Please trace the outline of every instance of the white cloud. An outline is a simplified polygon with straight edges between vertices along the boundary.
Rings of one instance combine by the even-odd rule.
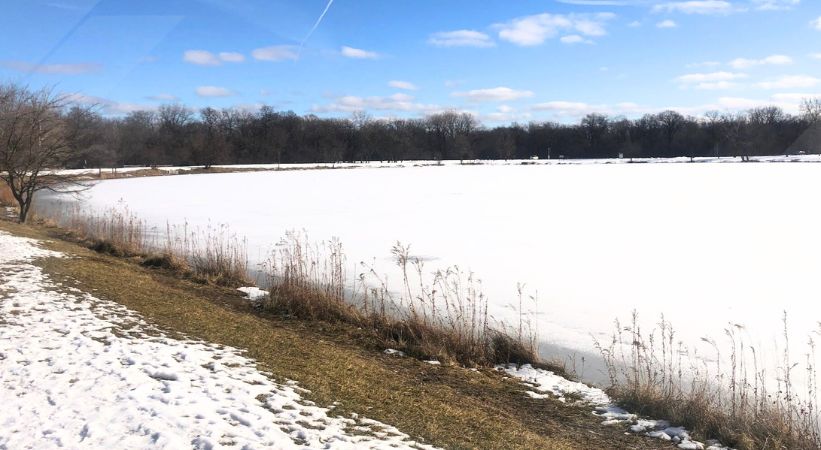
[[[378,59],[380,55],[378,53],[361,49],[345,46],[340,48],[340,53],[344,56],[348,58],[357,59]]]
[[[467,100],[475,102],[490,101],[510,101],[534,96],[533,91],[523,90],[516,90],[506,87],[498,87],[494,88],[472,90],[464,92],[456,92],[452,94],[453,96],[466,98]]]
[[[253,50],[251,54],[254,59],[262,61],[266,61],[277,62],[287,60],[297,60],[298,58],[297,47],[289,45],[278,45],[276,46],[272,46],[260,48]]]
[[[821,16],[820,16],[809,23],[817,30],[821,31]]]
[[[406,81],[397,80],[389,81],[388,86],[398,89],[409,90],[416,90],[418,89],[416,85],[410,82]]]
[[[428,39],[428,43],[436,46],[445,47],[491,47],[495,46],[495,42],[486,34],[478,31],[463,29],[459,30],[433,33]]]
[[[643,24],[639,21],[633,21],[628,24],[628,27],[635,28],[641,27],[642,25]]]
[[[219,59],[225,62],[237,63],[245,61],[245,57],[243,54],[236,52],[219,52]]]
[[[761,59],[756,59],[738,58],[731,61],[727,64],[736,69],[744,69],[756,66],[767,65],[786,65],[794,63],[791,57],[784,55],[771,55]]]
[[[527,120],[531,119],[531,113],[526,111],[520,112],[513,108],[507,105],[500,105],[494,112],[478,114],[478,119],[485,122],[508,123],[516,121]]]
[[[193,64],[205,66],[220,66],[223,62],[236,63],[244,62],[245,58],[243,54],[236,52],[221,52],[217,54],[204,50],[186,50],[183,55],[183,61]]]
[[[811,53],[809,56],[810,58],[818,60],[821,60],[821,53]]]
[[[318,112],[350,112],[372,110],[414,112],[430,112],[440,110],[440,106],[417,103],[413,97],[407,94],[402,93],[398,93],[387,97],[377,96],[368,97],[350,96],[342,96],[335,99],[332,103],[325,105],[314,106],[311,111]]]
[[[201,97],[225,97],[234,95],[234,93],[228,89],[222,87],[214,86],[201,86],[196,88],[196,94]]]
[[[725,90],[735,88],[739,86],[738,84],[733,82],[727,81],[717,81],[715,82],[704,82],[696,84],[694,88],[698,90]]]
[[[691,1],[682,1],[670,2],[656,5],[652,8],[653,12],[662,12],[673,13],[675,12],[687,14],[700,14],[704,15],[715,14],[728,14],[734,11],[734,6],[729,1],[721,0],[695,0]]]
[[[214,54],[208,51],[204,50],[186,50],[183,55],[183,61],[193,64],[207,66],[216,66],[221,64],[221,60]]]
[[[569,35],[560,37],[560,41],[565,44],[576,44],[578,43],[591,44],[595,43],[593,41],[585,38],[577,34]]]
[[[542,44],[548,39],[554,38],[561,32],[570,32],[590,37],[603,36],[607,34],[606,23],[616,16],[610,13],[588,14],[571,14],[567,15],[543,13],[517,18],[505,23],[493,25],[499,32],[499,38],[520,46],[533,46]]]
[[[141,110],[146,111],[155,110],[157,106],[151,105],[144,105],[133,103],[128,103],[118,102],[105,98],[74,93],[67,95],[68,101],[81,105],[97,108],[104,114],[109,115],[122,115]]]
[[[755,86],[762,89],[783,89],[806,88],[814,87],[821,83],[821,79],[812,76],[800,75],[794,76],[784,76],[776,80],[757,83]]]
[[[630,102],[624,102],[610,105],[606,104],[589,104],[584,102],[562,101],[551,101],[533,105],[529,108],[533,111],[547,112],[554,116],[564,118],[579,118],[591,113],[597,113],[613,115],[638,115],[653,111],[653,109]]]
[[[667,19],[659,22],[656,25],[657,28],[666,29],[670,29],[675,28],[678,26],[676,22],[672,20]]]
[[[755,9],[760,10],[787,10],[791,8],[800,4],[800,0],[752,0],[753,4],[755,5]]]
[[[717,72],[705,73],[693,73],[680,76],[674,80],[682,84],[712,83],[717,82],[726,82],[746,78],[748,74],[722,71]]]
[[[1,61],[0,66],[20,72],[31,73],[68,75],[77,75],[96,72],[102,69],[102,65],[94,63],[80,63],[58,64],[36,64],[20,61]]]

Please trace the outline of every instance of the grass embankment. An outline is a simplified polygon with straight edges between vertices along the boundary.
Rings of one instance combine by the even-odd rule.
[[[489,369],[472,371],[453,366],[434,366],[414,359],[386,356],[371,333],[345,324],[289,319],[255,310],[233,289],[181,279],[169,271],[141,266],[141,258],[121,258],[95,252],[76,244],[59,239],[63,232],[55,228],[26,226],[0,220],[0,230],[47,241],[44,246],[67,254],[72,258],[48,258],[37,263],[55,280],[119,303],[137,312],[170,333],[179,333],[218,344],[247,349],[249,357],[256,359],[261,370],[268,371],[278,380],[292,379],[311,392],[305,398],[326,406],[339,401],[336,412],[345,415],[355,413],[393,425],[417,439],[448,448],[556,448],[666,448],[664,443],[634,436],[625,436],[622,429],[601,426],[588,408],[567,406],[557,401],[528,398],[521,384]]]

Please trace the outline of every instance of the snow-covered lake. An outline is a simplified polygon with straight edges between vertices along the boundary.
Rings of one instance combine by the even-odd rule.
[[[697,342],[703,335],[721,339],[729,322],[745,325],[749,342],[758,342],[767,349],[782,332],[781,311],[788,311],[795,357],[803,357],[807,337],[821,319],[821,164],[687,164],[494,165],[285,171],[124,179],[101,182],[86,193],[86,204],[101,208],[123,203],[139,216],[159,226],[187,221],[191,226],[225,223],[248,240],[251,260],[262,261],[287,230],[306,230],[312,241],[340,237],[350,262],[375,260],[376,269],[399,281],[389,251],[396,241],[411,245],[412,254],[426,257],[429,270],[456,264],[479,275],[496,316],[511,315],[518,282],[526,283],[528,293],[538,292],[537,323],[541,340],[577,351],[593,351],[591,334],[606,341],[617,317],[626,322],[634,308],[649,327],[664,313],[684,342]]]

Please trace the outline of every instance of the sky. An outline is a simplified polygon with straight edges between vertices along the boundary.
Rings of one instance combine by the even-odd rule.
[[[687,1],[617,0],[263,0],[4,0],[4,24],[0,33],[0,82],[21,83],[33,88],[49,87],[72,96],[78,103],[95,105],[108,116],[179,102],[196,109],[208,106],[256,109],[263,105],[323,117],[347,117],[360,110],[374,117],[419,117],[448,109],[470,112],[489,125],[536,121],[575,122],[590,111],[632,118],[670,108],[695,116],[710,110],[735,111],[772,104],[796,114],[802,98],[821,96],[821,0],[709,0]]]

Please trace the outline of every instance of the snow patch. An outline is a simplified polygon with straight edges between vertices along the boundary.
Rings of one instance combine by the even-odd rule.
[[[497,366],[497,370],[502,370],[508,374],[521,380],[528,386],[540,392],[545,392],[550,394],[560,401],[566,402],[569,397],[580,398],[579,402],[595,407],[592,413],[602,419],[602,424],[616,426],[629,425],[629,431],[636,434],[644,434],[652,438],[673,442],[681,450],[705,450],[705,444],[692,439],[687,430],[682,427],[671,427],[668,421],[640,419],[636,415],[614,405],[609,397],[603,390],[567,379],[547,370],[535,368],[528,364],[520,366],[510,364]],[[707,450],[731,450],[716,441],[707,441]],[[550,396],[531,391],[525,393],[532,398],[547,398]]]
[[[241,287],[236,290],[246,294],[246,299],[250,301],[253,306],[259,306],[263,300],[265,298],[269,295],[268,291],[261,289],[257,287]]]
[[[177,339],[166,335],[125,307],[72,289],[61,288],[32,263],[35,258],[61,255],[37,247],[36,241],[0,232],[0,369],[0,449],[90,448],[95,449],[160,449],[275,448],[279,449],[334,448],[348,449],[433,448],[415,442],[394,427],[360,417],[347,418],[331,416],[329,411],[300,397],[305,391],[294,382],[276,383],[256,369],[255,362],[243,356],[240,350],[191,339]]]

